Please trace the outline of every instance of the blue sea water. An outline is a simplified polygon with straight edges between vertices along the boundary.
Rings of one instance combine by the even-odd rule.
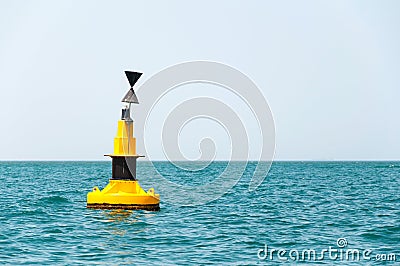
[[[272,265],[299,262],[311,264],[338,265],[380,264],[393,265],[400,262],[400,162],[274,162],[266,179],[255,192],[249,192],[247,188],[256,163],[250,163],[238,184],[221,198],[202,206],[183,207],[161,202],[160,212],[136,211],[111,211],[86,209],[86,195],[93,186],[105,187],[111,174],[111,164],[107,162],[0,162],[0,264],[18,265],[23,264],[55,265],[106,264],[116,265],[127,264],[153,264],[157,265],[190,264]],[[317,253],[330,247],[340,250],[337,241],[341,237],[345,244],[341,250],[351,249],[370,250],[370,256],[357,262],[327,256],[325,252],[322,259],[297,258],[293,250],[301,252],[306,249],[314,249]],[[214,162],[199,176],[189,174],[166,162],[156,162],[156,166],[164,171],[173,173],[173,181],[188,184],[211,178],[226,166],[226,162]],[[146,173],[152,164],[144,162],[138,164],[138,175],[144,188],[148,189],[151,184],[146,179]],[[271,258],[271,249],[282,249],[287,252],[280,259],[275,252]],[[395,254],[397,262],[389,261],[390,254]],[[293,259],[287,254],[292,251]],[[266,248],[268,256],[264,257]]]

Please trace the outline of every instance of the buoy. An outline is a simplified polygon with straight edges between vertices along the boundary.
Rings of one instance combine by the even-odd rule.
[[[147,192],[143,190],[139,184],[136,173],[137,159],[144,156],[136,154],[136,139],[133,135],[134,126],[134,122],[131,118],[131,103],[139,104],[138,99],[133,89],[133,87],[142,74],[138,72],[124,71],[127,77],[131,87],[122,100],[125,105],[122,109],[121,119],[118,121],[117,134],[114,140],[114,153],[106,155],[112,158],[112,176],[107,186],[102,191],[96,186],[87,195],[87,208],[102,209],[140,209],[154,211],[159,211],[160,195],[154,192],[154,188],[150,188]]]

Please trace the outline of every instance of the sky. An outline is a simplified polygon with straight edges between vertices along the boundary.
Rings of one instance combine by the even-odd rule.
[[[339,0],[333,1],[83,1],[0,1],[0,160],[104,160],[103,154],[111,152],[121,105],[120,100],[129,87],[122,71],[129,69],[144,72],[138,85],[166,67],[193,60],[207,60],[224,63],[241,71],[257,84],[272,110],[276,133],[275,160],[400,160],[400,48],[400,1]],[[217,159],[229,159],[229,141],[223,140],[226,132],[217,128],[218,124],[200,120],[198,125],[187,126],[186,135],[179,143],[184,154],[195,159],[199,153],[197,139],[212,132],[219,143]],[[160,114],[168,113],[175,97],[169,97],[169,102],[158,109]],[[231,94],[217,93],[227,103],[236,103]],[[155,152],[152,158],[163,159],[161,150]],[[250,135],[259,130],[251,125],[248,129]],[[252,148],[262,144],[255,138]],[[190,137],[196,132],[196,141]],[[144,153],[143,147],[138,147],[139,152]]]

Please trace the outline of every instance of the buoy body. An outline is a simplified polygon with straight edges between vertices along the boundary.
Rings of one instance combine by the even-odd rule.
[[[138,181],[120,180],[110,180],[109,184],[101,191],[98,187],[94,187],[92,192],[88,192],[87,206],[88,208],[103,209],[142,209],[152,211],[157,211],[160,209],[159,204],[159,195],[154,193],[154,189],[149,189],[146,193],[139,185]]]
[[[114,139],[114,153],[106,155],[112,158],[112,177],[109,181],[109,184],[102,190],[95,186],[92,191],[87,194],[87,208],[104,209],[141,209],[155,211],[159,210],[160,195],[154,192],[154,188],[150,188],[147,192],[140,187],[136,174],[136,163],[137,159],[144,156],[136,155],[136,139],[133,135],[134,123],[130,117],[130,106],[122,109],[122,113],[121,120],[118,121],[117,135]]]

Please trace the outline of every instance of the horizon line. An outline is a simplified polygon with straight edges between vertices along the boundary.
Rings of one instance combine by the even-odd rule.
[[[387,162],[400,161],[400,159],[276,159],[271,161],[263,160],[260,161],[256,160],[215,160],[211,162],[247,162],[245,161],[252,162]],[[103,159],[104,160],[96,159],[0,159],[0,162],[111,162],[111,160]],[[193,161],[189,160],[185,161],[179,160],[174,161],[164,160],[141,160],[144,162],[203,162],[207,161]]]

